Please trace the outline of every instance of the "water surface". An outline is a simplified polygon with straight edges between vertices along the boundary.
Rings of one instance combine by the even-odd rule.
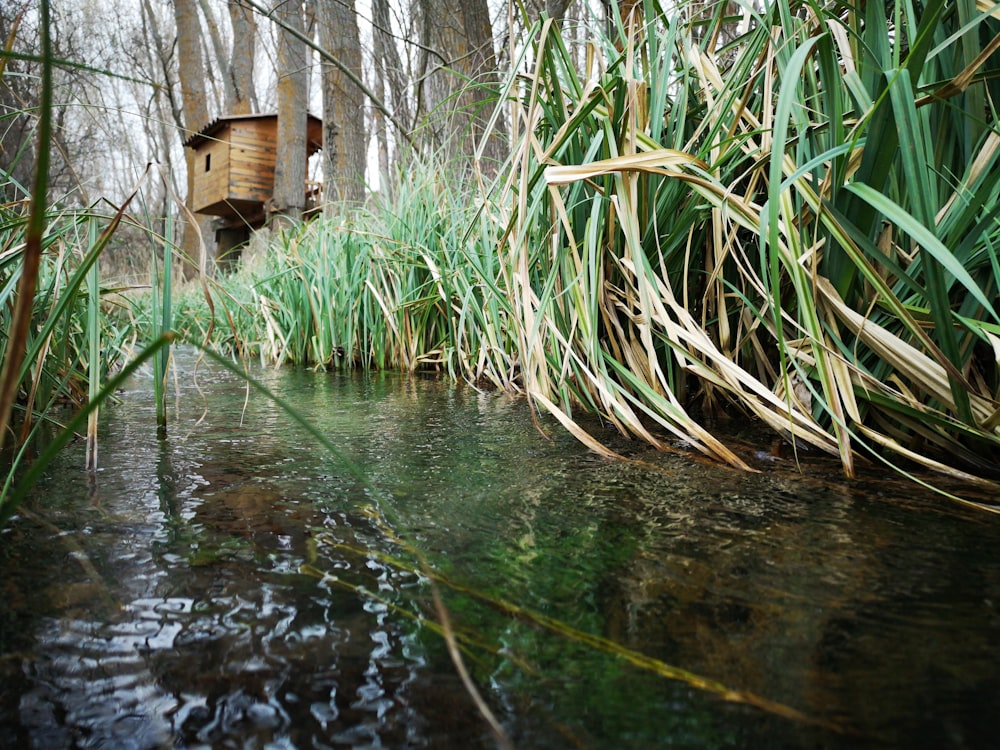
[[[140,376],[103,415],[99,472],[84,474],[82,444],[69,449],[0,541],[5,576],[0,607],[0,748],[491,748],[497,745],[461,681],[435,624],[440,620],[429,581],[434,577],[476,686],[517,748],[994,748],[1000,695],[1000,528],[995,517],[949,504],[891,479],[841,481],[828,461],[810,457],[804,474],[788,459],[760,463],[760,474],[740,473],[683,455],[657,452],[602,434],[632,461],[601,460],[543,418],[537,428],[525,401],[421,375],[257,371],[260,378],[307,416],[342,452],[329,455],[279,408],[218,367],[200,365],[181,351],[167,437],[157,438],[150,381]]]

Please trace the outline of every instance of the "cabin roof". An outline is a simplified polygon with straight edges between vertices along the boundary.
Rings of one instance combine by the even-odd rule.
[[[214,140],[214,136],[218,134],[227,125],[234,122],[258,120],[262,121],[271,119],[276,120],[278,115],[273,113],[264,113],[220,116],[186,139],[183,143],[184,147],[197,148],[207,142]],[[309,124],[322,124],[322,120],[308,112],[307,116]],[[317,150],[321,147],[321,143],[309,142],[310,150]]]

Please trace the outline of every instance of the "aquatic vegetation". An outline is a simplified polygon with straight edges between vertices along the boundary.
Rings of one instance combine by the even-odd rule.
[[[748,692],[735,690],[717,681],[701,676],[625,647],[609,639],[579,630],[564,622],[529,609],[517,603],[498,598],[451,581],[441,574],[398,559],[380,558],[380,561],[399,569],[427,577],[432,587],[442,586],[458,597],[463,596],[478,605],[487,607],[512,621],[520,622],[568,642],[579,644],[595,652],[616,657],[636,669],[646,671],[661,678],[682,683],[728,702],[745,704],[790,720],[808,723],[823,724],[834,731],[843,731],[838,727],[814,720],[796,709]],[[439,622],[388,601],[360,586],[306,563],[300,572],[331,586],[343,588],[364,598],[376,601],[404,617],[418,621],[424,627],[442,637],[451,635],[447,616],[441,618],[443,607],[438,612]],[[479,650],[504,660],[509,664],[529,673],[538,671],[526,657],[519,657],[509,644],[491,643],[480,634],[466,630],[456,636],[464,651],[474,654]],[[373,556],[371,550],[351,549],[341,547],[345,551],[364,558]],[[544,649],[524,648],[524,653],[541,653]],[[321,536],[317,539],[320,546],[332,543]]]
[[[516,370],[513,342],[506,332],[510,306],[499,283],[498,232],[476,219],[476,206],[447,189],[434,165],[414,165],[370,212],[358,212],[344,219],[314,221],[280,235],[265,248],[246,251],[243,268],[220,283],[215,314],[217,342],[229,336],[239,350],[274,363],[332,366],[341,363],[362,367],[411,369],[432,367],[471,381],[487,381],[501,388],[512,384]],[[206,331],[210,325],[195,310],[194,323],[178,323]]]
[[[47,208],[42,201],[35,201],[28,216],[0,206],[0,327],[7,333],[0,342],[0,354],[5,366],[0,401],[6,416],[0,447],[4,450],[3,483],[0,489],[0,525],[7,520],[58,449],[82,433],[87,439],[86,469],[97,467],[97,420],[99,408],[128,376],[157,352],[161,369],[165,367],[172,334],[166,327],[157,331],[146,347],[137,347],[137,330],[127,317],[107,312],[120,302],[108,302],[122,290],[102,286],[98,260],[124,217],[128,201],[111,216],[90,209]],[[166,297],[159,301],[159,320],[169,322],[169,284]],[[31,228],[38,211],[41,230]]]
[[[745,456],[707,426],[709,420],[736,414],[762,422],[800,453],[816,450],[837,456],[849,477],[859,460],[885,461],[904,473],[913,465],[993,489],[1000,432],[1000,318],[998,312],[1000,213],[1000,134],[995,126],[1000,19],[991,3],[953,9],[938,1],[917,14],[907,5],[822,8],[786,1],[709,15],[692,6],[678,12],[651,1],[609,25],[592,23],[582,44],[547,19],[530,25],[500,104],[510,123],[511,157],[495,181],[415,156],[367,207],[259,238],[240,270],[201,289],[174,294],[169,251],[154,278],[155,293],[121,319],[103,315],[96,260],[123,213],[93,221],[93,212],[54,213],[37,199],[26,215],[19,204],[3,208],[2,298],[15,313],[6,342],[7,378],[0,393],[3,409],[92,400],[138,327],[148,342],[176,329],[183,339],[280,364],[441,370],[454,378],[519,392],[597,452],[609,453],[573,416],[595,412],[618,430],[663,448],[677,442],[734,466],[749,468]],[[161,402],[166,361],[155,361]]]
[[[88,443],[86,469],[97,468],[97,411],[121,382],[149,357],[168,346],[172,336],[166,332],[114,373],[133,350],[134,332],[128,327],[119,327],[101,308],[106,290],[101,287],[98,259],[123,219],[134,193],[110,216],[90,207],[79,209],[50,206],[48,191],[48,168],[52,139],[52,52],[48,21],[49,3],[40,3],[42,38],[41,90],[34,169],[35,181],[26,199],[0,206],[0,329],[5,333],[0,340],[0,454],[3,480],[0,489],[0,527],[12,516],[21,500],[61,448],[80,433],[84,422]],[[0,175],[4,187],[23,190],[13,178],[10,164]],[[164,307],[164,319],[169,321],[169,300]],[[59,412],[69,406],[68,421]]]
[[[518,113],[532,137],[522,140],[519,173],[506,185],[513,213],[504,260],[524,337],[520,344],[526,391],[558,416],[579,402],[599,411],[624,431],[657,442],[646,426],[650,421],[716,458],[738,465],[741,461],[701,425],[694,413],[736,410],[763,421],[798,445],[839,455],[846,474],[853,475],[856,458],[887,455],[976,481],[995,472],[992,458],[998,445],[997,226],[999,134],[990,115],[997,62],[976,40],[999,22],[983,11],[963,20],[939,3],[913,18],[907,6],[830,9],[781,2],[742,16],[751,28],[726,45],[713,43],[733,27],[717,16],[700,37],[690,25],[647,3],[645,24],[604,43],[582,72],[561,37],[547,24],[538,31],[536,66]]]
[[[577,421],[585,411],[659,448],[675,441],[744,470],[747,456],[708,428],[706,418],[732,411],[759,420],[796,447],[834,454],[850,477],[859,458],[912,463],[991,488],[1000,426],[1000,321],[997,317],[999,138],[992,116],[996,43],[960,43],[995,32],[994,6],[952,12],[940,1],[910,19],[911,8],[850,8],[843,13],[782,2],[734,19],[676,17],[649,1],[642,16],[621,18],[580,53],[547,20],[534,25],[505,101],[516,127],[511,161],[490,190],[463,186],[445,166],[414,161],[368,209],[287,230],[247,256],[238,273],[174,295],[170,228],[154,239],[153,292],[121,318],[105,315],[97,260],[124,214],[52,210],[45,202],[44,169],[27,215],[14,205],[0,210],[0,313],[6,315],[0,413],[20,408],[22,426],[0,497],[0,524],[8,520],[57,453],[87,425],[89,469],[96,466],[97,409],[141,366],[153,362],[158,427],[166,427],[165,377],[174,330],[240,378],[246,371],[218,351],[285,364],[438,370],[470,382],[521,393],[596,452],[612,454]],[[395,535],[384,516],[374,509],[367,516],[383,545],[352,545],[321,529],[288,556],[297,564],[280,572],[338,587],[443,639],[470,697],[498,671],[532,673],[534,661],[555,661],[568,685],[586,671],[603,675],[593,701],[618,693],[617,680],[653,679],[796,722],[811,721],[801,710],[605,638],[602,622],[568,622],[462,580]],[[289,399],[247,376],[245,382],[299,426],[361,493],[392,508],[393,495]],[[414,599],[383,597],[340,575],[328,559],[344,554],[358,571],[373,563],[419,581]],[[256,559],[259,549],[245,538],[219,538],[170,554],[188,570]],[[577,593],[582,572],[545,574],[548,589]],[[49,423],[56,427],[30,463],[30,438]],[[561,543],[587,558],[587,529]],[[137,353],[123,354],[139,328],[149,343]],[[576,649],[590,656],[563,667],[557,657]],[[53,418],[64,402],[74,408],[64,425]],[[530,562],[530,553],[512,544],[508,556]],[[405,554],[395,557],[379,550],[394,545]],[[489,614],[493,630],[476,625]]]
[[[705,426],[705,418],[736,413],[760,421],[801,451],[819,451],[838,456],[848,477],[859,459],[890,462],[898,472],[917,466],[992,488],[1000,436],[1000,322],[997,311],[1000,172],[1000,135],[995,126],[998,21],[994,5],[961,12],[936,2],[915,16],[909,5],[821,8],[783,1],[729,16],[694,17],[648,2],[641,14],[622,19],[576,50],[549,20],[535,24],[522,52],[525,71],[511,77],[505,94],[517,137],[508,167],[489,191],[461,190],[443,166],[413,164],[369,211],[315,222],[282,236],[241,279],[234,338],[274,362],[442,369],[452,376],[522,392],[598,452],[605,450],[572,419],[577,410],[596,412],[620,430],[659,446],[678,440],[720,461],[747,468],[744,458]]]

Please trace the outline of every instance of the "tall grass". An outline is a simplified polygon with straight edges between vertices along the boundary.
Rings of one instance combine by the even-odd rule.
[[[509,165],[488,193],[461,186],[440,164],[408,164],[393,187],[366,211],[289,230],[220,288],[217,306],[182,320],[180,328],[217,332],[217,342],[278,362],[441,370],[456,378],[522,392],[597,451],[607,451],[573,421],[580,410],[598,413],[621,431],[660,446],[672,437],[722,461],[746,468],[745,460],[705,426],[705,416],[737,412],[761,421],[796,446],[837,454],[848,476],[861,456],[928,468],[992,487],[1000,430],[1000,257],[1000,133],[995,112],[1000,86],[1000,12],[990,2],[828,6],[782,0],[763,6],[665,8],[649,0],[634,14],[595,24],[586,48],[571,47],[550,20],[533,25],[503,94],[515,140]],[[101,285],[95,263],[123,214],[96,229],[89,213],[51,211],[46,202],[47,119],[52,105],[44,94],[38,122],[37,179],[26,214],[19,203],[0,208],[0,301],[4,324],[0,420],[11,451],[4,493],[8,493],[32,435],[60,403],[95,403],[121,337],[100,312]],[[174,325],[168,252],[159,277],[153,339]],[[167,350],[159,347],[156,381],[162,386]],[[43,50],[43,91],[52,56]]]
[[[86,469],[97,468],[97,419],[99,406],[110,398],[124,371],[131,372],[151,355],[150,349],[135,353],[135,331],[105,312],[107,289],[101,287],[97,261],[124,214],[100,215],[91,210],[47,209],[29,319],[24,326],[20,358],[12,345],[17,329],[13,313],[24,288],[26,246],[27,218],[8,210],[0,211],[0,348],[5,367],[16,368],[4,394],[11,412],[3,428],[5,439],[0,461],[3,479],[0,488],[0,525],[9,518],[30,487],[24,477],[33,477],[45,465],[34,466],[53,444],[63,445],[78,434],[87,435]],[[157,352],[163,348],[162,342],[155,345]]]
[[[162,258],[154,257],[152,261],[152,298],[151,311],[153,319],[152,339],[156,340],[172,330],[173,320],[172,306],[173,256],[175,251],[173,215],[169,212],[164,221],[164,234],[162,242]],[[169,361],[169,347],[164,347],[153,360],[154,380],[154,394],[156,405],[157,428],[161,433],[165,431],[167,426],[166,393],[166,380]]]
[[[910,5],[821,8],[807,3],[772,2],[763,12],[743,9],[750,29],[721,49],[710,42],[725,36],[718,17],[695,38],[690,24],[648,1],[643,23],[606,40],[584,71],[549,24],[538,29],[535,72],[517,113],[530,137],[520,144],[521,169],[506,185],[512,225],[503,251],[521,321],[526,390],[558,415],[577,403],[591,404],[627,432],[655,439],[644,426],[651,421],[724,461],[741,463],[691,416],[693,403],[711,410],[738,408],[801,444],[839,455],[848,476],[859,453],[896,456],[970,479],[994,473],[1000,426],[997,334],[998,132],[992,106],[1000,64],[996,55],[998,22],[986,12],[929,6],[916,15]]]
[[[316,222],[284,236],[244,279],[229,316],[244,321],[236,338],[277,362],[346,363],[378,367],[437,367],[456,377],[522,391],[596,450],[604,450],[573,421],[578,410],[597,412],[624,432],[661,446],[670,435],[719,460],[746,468],[745,460],[703,425],[707,416],[737,412],[760,421],[799,448],[836,454],[850,477],[860,457],[890,462],[903,472],[913,464],[993,487],[1000,436],[1000,319],[997,315],[1000,268],[1000,138],[995,109],[1000,81],[1000,14],[992,4],[819,5],[785,1],[692,17],[649,0],[639,14],[620,19],[578,51],[546,20],[533,27],[522,58],[532,68],[510,79],[506,93],[518,139],[510,163],[491,193],[475,200],[427,167],[405,172],[391,200],[342,222]]]
[[[478,218],[477,208],[442,180],[439,168],[425,165],[406,170],[388,197],[369,210],[342,219],[315,221],[279,235],[266,249],[248,253],[241,271],[223,284],[226,293],[220,296],[225,317],[219,331],[233,330],[240,349],[272,362],[329,366],[341,363],[364,367],[414,369],[422,367],[438,368],[453,377],[508,387],[517,368],[507,329],[510,306],[499,284],[499,260],[495,252],[500,228]]]
[[[83,430],[87,435],[86,468],[93,470],[97,464],[97,412],[127,375],[169,344],[170,334],[162,335],[115,374],[111,372],[123,354],[124,337],[101,310],[102,294],[97,261],[121,222],[131,197],[112,216],[101,216],[94,209],[72,210],[50,206],[48,172],[52,132],[52,47],[49,35],[49,2],[39,2],[41,41],[39,106],[37,110],[34,182],[26,199],[0,207],[0,400],[0,527],[9,519],[58,451]],[[13,165],[3,165],[0,170],[5,195],[24,189],[12,178]]]

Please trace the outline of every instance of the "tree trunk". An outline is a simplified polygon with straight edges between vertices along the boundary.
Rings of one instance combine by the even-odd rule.
[[[249,114],[257,110],[256,93],[254,83],[255,46],[257,33],[256,16],[251,8],[239,0],[229,0],[228,5],[233,35],[232,52],[229,65],[229,73],[232,83],[233,99],[228,104],[230,114]]]
[[[384,85],[380,90],[388,89],[389,95],[388,99],[396,120],[412,130],[411,108],[407,88],[407,72],[400,57],[392,25],[388,0],[373,0],[372,5],[373,19],[374,63],[376,74],[381,74]]]
[[[377,109],[372,110],[374,136],[377,146],[378,180],[378,191],[385,195],[391,190],[389,149],[387,128],[385,120],[381,112]],[[379,80],[377,88],[380,92],[384,89],[384,82]],[[379,72],[376,68],[375,75],[380,76]]]
[[[207,125],[209,120],[204,74],[204,62],[202,52],[202,33],[197,0],[173,0],[177,39],[178,72],[181,88],[183,121],[181,135],[183,140]],[[207,268],[207,249],[213,239],[210,235],[211,221],[206,217],[196,217],[193,223],[190,215],[186,219],[182,239],[182,248],[187,256],[183,272],[185,278],[191,278],[198,267]],[[192,211],[193,189],[195,169],[193,149],[185,149],[185,160],[187,175],[186,204],[188,211]]]
[[[492,167],[502,150],[498,134],[486,134],[486,125],[497,103],[498,91],[496,64],[488,6],[485,0],[417,0],[421,19],[422,41],[431,51],[422,53],[418,75],[423,84],[418,89],[418,103],[422,129],[427,127],[433,138],[433,145],[453,157],[462,156],[471,157],[483,137],[497,138],[486,149]]]
[[[365,125],[364,96],[357,86],[336,65],[325,62],[322,71],[324,134],[323,138],[325,193],[326,202],[336,211],[342,206],[361,205],[365,196],[365,176],[367,145],[367,135]],[[319,45],[350,69],[358,78],[362,77],[362,56],[354,0],[344,0],[340,2],[319,2]]]
[[[272,212],[279,220],[276,227],[301,220],[305,204],[307,144],[308,58],[306,44],[283,27],[304,33],[304,19],[302,3],[297,0],[276,0],[273,13],[283,25],[279,32],[277,62],[277,91],[278,113],[277,148]]]
[[[0,58],[0,108],[4,118],[0,122],[0,180],[0,204],[25,199],[30,193],[34,173],[33,120],[30,113],[37,103],[33,72],[26,60]],[[0,37],[11,52],[27,9],[9,3],[0,6]],[[38,39],[37,30],[32,30],[25,35],[31,39]],[[37,49],[19,50],[32,54],[37,54]]]
[[[496,176],[504,152],[502,132],[488,132],[489,122],[494,110],[499,105],[499,75],[488,3],[484,0],[459,0],[470,50],[469,69],[470,77],[477,85],[467,87],[463,97],[463,106],[469,107],[474,145],[480,145],[483,159],[479,166],[489,176]]]
[[[181,195],[181,188],[177,180],[181,170],[173,158],[174,149],[170,146],[182,126],[180,106],[175,95],[175,81],[168,57],[169,51],[161,34],[158,17],[154,12],[149,0],[142,0],[141,6],[140,25],[136,32],[134,51],[137,69],[146,71],[147,79],[161,81],[164,85],[157,87],[149,98],[145,87],[140,84],[134,84],[136,102],[146,101],[144,107],[139,110],[147,140],[146,158],[159,162],[163,181],[163,191],[158,200],[151,201],[155,217],[165,217],[173,208],[173,195]],[[162,220],[157,218],[157,230],[162,232],[164,228]]]
[[[545,11],[549,17],[557,21],[562,20],[573,0],[546,0],[545,5]]]
[[[227,113],[229,113],[229,103],[235,99],[234,83],[229,71],[229,59],[216,16],[209,0],[199,0],[206,33],[207,41],[211,43],[212,56],[220,69],[223,89],[221,98],[216,92],[216,101],[222,101]],[[210,75],[211,65],[206,70],[206,75]]]

